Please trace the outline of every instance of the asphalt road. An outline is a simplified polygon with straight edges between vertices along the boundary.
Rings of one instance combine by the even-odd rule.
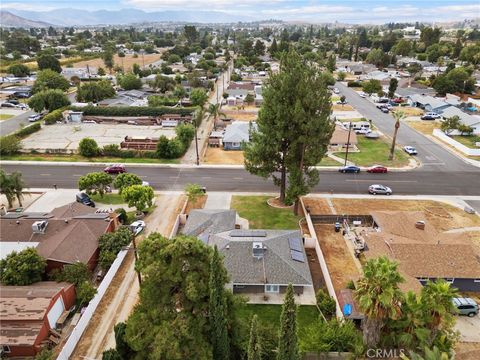
[[[393,172],[386,174],[369,174],[363,172],[359,174],[342,174],[335,171],[321,171],[319,185],[313,189],[313,193],[330,192],[344,194],[365,194],[369,185],[379,183],[391,187],[395,194],[414,195],[447,195],[480,196],[480,171],[476,168],[470,171],[442,173],[440,177],[438,172],[425,169],[406,172]],[[156,167],[146,167],[127,165],[128,171],[136,174],[149,183],[155,190],[183,190],[187,183],[197,183],[207,187],[207,190],[217,191],[254,192],[268,192],[277,191],[271,180],[267,180],[251,175],[243,169],[200,168]],[[1,168],[8,172],[21,171],[28,187],[37,188],[50,188],[55,184],[60,188],[76,188],[79,177],[87,173],[102,170],[102,166],[92,164],[87,166],[73,165],[18,165],[2,164]]]
[[[473,166],[466,163],[449,151],[403,123],[402,123],[399,129],[397,137],[397,144],[402,147],[406,145],[414,146],[418,152],[418,157],[427,171],[435,171],[440,173],[472,170]],[[360,97],[355,91],[340,83],[336,83],[336,86],[352,106],[366,118],[373,120],[374,125],[378,127],[381,132],[389,136],[393,136],[394,128],[394,120],[392,115],[383,113],[369,100]]]
[[[20,129],[22,125],[26,126],[29,124],[28,119],[29,115],[33,114],[34,112],[30,110],[22,114],[13,117],[7,120],[1,121],[0,124],[0,136],[4,136],[14,132]]]

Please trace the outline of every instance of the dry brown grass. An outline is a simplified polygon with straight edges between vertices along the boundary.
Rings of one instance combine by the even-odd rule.
[[[337,104],[333,104],[332,106],[332,110],[341,111],[353,111],[355,110],[352,106],[348,104],[344,105]]]
[[[316,233],[321,248],[335,289],[338,290],[345,288],[347,284],[350,280],[357,280],[361,275],[355,264],[353,259],[342,235],[340,232],[335,232],[332,225],[314,225]]]
[[[185,211],[186,214],[189,214],[190,211],[194,209],[203,209],[207,200],[208,195],[204,195],[200,197],[194,202],[192,202],[188,201]]]
[[[309,208],[310,209],[310,213],[315,215],[319,214],[324,215],[332,214],[331,210],[326,199],[318,198],[303,197],[302,200],[305,206]]]
[[[208,147],[205,158],[203,163],[210,164],[219,164],[240,165],[244,165],[244,160],[243,151],[226,151],[220,148]]]
[[[426,215],[426,220],[438,228],[439,231],[445,231],[456,228],[480,226],[480,217],[474,214],[468,214],[462,210],[451,205],[437,201],[423,200],[395,200],[373,199],[332,199],[335,208],[338,213],[353,214],[368,214],[373,211],[423,211]]]
[[[121,58],[117,55],[114,55],[114,63],[119,66],[124,67],[125,71],[131,71],[133,64],[137,63],[141,68],[143,65],[143,59],[146,68],[150,64],[160,60],[162,54],[145,54],[142,60],[142,56],[140,55],[136,58],[133,57],[133,55],[127,55],[123,58]],[[101,58],[95,58],[97,59],[86,60],[74,63],[72,67],[86,67],[86,66],[99,68],[100,67],[105,68],[105,64]]]
[[[480,343],[476,342],[458,342],[455,347],[455,359],[460,360],[475,360],[480,359]]]
[[[423,121],[419,120],[417,121],[411,120],[413,121],[406,121],[405,123],[409,126],[418,131],[426,135],[432,135],[434,129],[438,129],[440,128],[440,124],[438,122],[434,121]]]
[[[419,116],[423,115],[424,111],[422,109],[413,107],[396,107],[398,108],[394,108],[393,111],[401,111],[407,116]]]

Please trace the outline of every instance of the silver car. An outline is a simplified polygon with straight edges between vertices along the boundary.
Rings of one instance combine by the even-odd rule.
[[[471,298],[464,298],[458,297],[460,298],[453,298],[452,301],[456,308],[457,308],[459,315],[466,315],[470,317],[472,317],[479,313],[479,307],[477,303]]]
[[[392,192],[391,188],[388,187],[383,185],[378,184],[374,184],[369,186],[368,191],[370,194],[377,195],[377,194],[390,195],[392,194]]]

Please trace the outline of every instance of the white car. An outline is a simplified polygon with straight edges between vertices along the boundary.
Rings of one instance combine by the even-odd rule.
[[[141,220],[138,220],[134,222],[129,226],[134,235],[136,236],[144,230],[146,226],[145,222]]]
[[[415,147],[411,146],[404,146],[404,151],[410,155],[417,155],[417,149],[416,151]]]
[[[356,129],[355,132],[357,134],[365,135],[371,133],[369,132],[373,131],[367,128],[362,128],[360,129]]]
[[[359,95],[360,97],[364,98],[368,97],[367,96],[365,92],[360,92]]]
[[[368,192],[371,194],[375,195],[379,194],[390,195],[392,194],[392,192],[391,188],[388,187],[383,185],[378,184],[374,184],[370,186],[369,185]]]
[[[149,182],[147,181],[142,181],[142,186],[150,186]]]
[[[339,94],[340,92],[338,88],[334,88],[333,91],[335,94]]]
[[[423,116],[432,117],[436,119],[440,119],[441,117],[440,115],[434,112],[428,112]]]
[[[39,114],[33,114],[29,116],[28,119],[29,122],[35,122],[41,119],[41,115]]]

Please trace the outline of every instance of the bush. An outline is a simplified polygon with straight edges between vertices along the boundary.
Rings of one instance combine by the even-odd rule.
[[[105,145],[102,150],[102,154],[105,156],[118,157],[119,155],[122,151],[119,146],[120,145],[114,144],[107,144],[109,145]]]
[[[29,285],[35,282],[41,281],[46,266],[46,262],[38,253],[36,249],[32,248],[28,248],[19,252],[14,251],[1,260],[0,261],[0,280],[2,284],[7,285],[17,285],[15,286]]]
[[[43,118],[45,125],[49,125],[54,124],[63,119],[63,113],[62,115],[63,109],[58,109],[49,113]]]
[[[174,97],[170,97],[155,95],[151,95],[153,96],[148,96],[148,106],[150,107],[169,106],[173,106],[177,104],[179,99]]]
[[[17,136],[11,135],[6,136],[0,137],[0,155],[9,155],[17,153],[21,148],[21,145],[20,140]]]
[[[88,106],[80,108],[76,107],[70,107],[71,110],[75,111],[79,111],[83,112],[87,116],[160,116],[166,114],[173,114],[188,115],[192,114],[196,109],[192,107],[179,108],[163,107],[104,107]]]
[[[115,208],[115,213],[119,214],[118,216],[118,220],[119,220],[121,224],[126,224],[127,220],[128,220],[128,216],[126,210],[122,208],[117,208],[116,210]]]
[[[78,150],[80,154],[81,155],[87,157],[93,157],[98,155],[100,151],[98,145],[94,139],[89,138],[85,138],[80,141]]]
[[[336,303],[334,298],[332,297],[322,289],[319,289],[316,294],[316,299],[317,305],[320,309],[324,316],[329,317],[333,316],[335,314],[336,310]]]
[[[124,89],[126,90],[139,89],[142,87],[142,83],[140,78],[138,78],[135,74],[131,73],[121,76],[119,76],[118,81],[119,85]]]
[[[171,159],[177,158],[182,155],[184,149],[184,145],[177,139],[173,139],[169,140],[166,136],[161,136],[157,144],[157,149],[156,153],[158,158]]]
[[[36,123],[29,126],[27,126],[16,132],[15,135],[20,138],[22,138],[27,137],[27,136],[40,130],[41,129],[41,125],[40,123]]]
[[[362,86],[361,82],[355,81],[348,81],[347,86],[350,87],[362,87]]]

